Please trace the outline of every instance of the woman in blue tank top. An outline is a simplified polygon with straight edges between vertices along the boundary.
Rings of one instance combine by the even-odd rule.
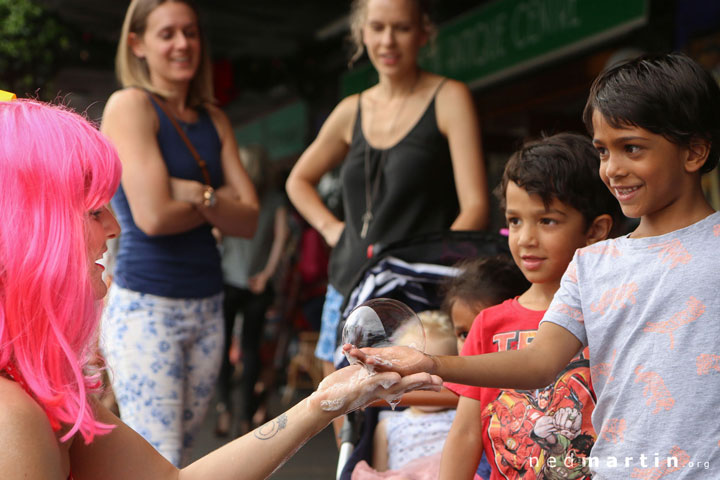
[[[329,267],[329,284],[316,356],[323,360],[326,374],[333,370],[333,354],[337,345],[336,333],[343,297],[349,294],[354,279],[366,259],[368,246],[378,242],[387,243],[420,234],[444,230],[477,230],[485,227],[488,219],[488,203],[484,164],[481,149],[479,124],[470,92],[464,84],[420,69],[418,65],[418,51],[428,40],[432,32],[426,0],[354,0],[350,17],[351,31],[356,50],[350,62],[359,58],[365,49],[378,75],[379,83],[362,92],[345,98],[336,107],[293,169],[287,182],[287,192],[296,209],[318,230],[333,249]],[[322,176],[340,166],[344,220],[338,219],[323,203],[315,188]]]
[[[228,118],[213,104],[210,61],[201,32],[196,9],[188,0],[134,0],[127,11],[116,58],[117,75],[124,89],[112,94],[103,113],[102,130],[116,145],[123,167],[122,184],[111,202],[122,228],[113,283],[103,321],[104,351],[113,374],[112,382],[122,419],[141,434],[176,466],[180,466],[192,443],[192,433],[202,421],[215,385],[223,348],[222,291],[223,285],[219,251],[211,231],[213,227],[230,236],[251,237],[256,229],[259,202],[251,182],[239,160],[235,138]],[[180,135],[175,121],[206,164],[203,168]]]

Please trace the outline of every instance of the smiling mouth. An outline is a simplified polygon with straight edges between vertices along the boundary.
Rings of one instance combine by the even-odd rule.
[[[613,187],[614,193],[615,191],[616,196],[626,196],[630,195],[636,191],[641,187],[639,186],[635,186],[631,187]]]

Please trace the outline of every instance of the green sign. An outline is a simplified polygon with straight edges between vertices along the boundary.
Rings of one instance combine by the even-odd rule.
[[[235,129],[235,135],[239,145],[261,144],[267,149],[271,159],[278,159],[302,152],[307,145],[308,113],[307,105],[303,101],[298,101]]]
[[[648,12],[647,0],[498,0],[458,18],[440,28],[434,46],[428,46],[421,51],[419,62],[423,68],[467,83],[474,88],[479,88],[548,61],[568,55],[622,34],[646,23]],[[368,87],[373,83],[363,83],[373,69],[369,63],[347,73],[341,80],[341,90],[346,95]]]

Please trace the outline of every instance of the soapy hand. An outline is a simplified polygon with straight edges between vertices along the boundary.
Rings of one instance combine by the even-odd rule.
[[[443,381],[437,376],[426,373],[418,373],[401,377],[397,372],[371,373],[360,365],[356,364],[338,370],[327,377],[321,382],[317,390],[309,397],[308,401],[318,401],[323,410],[345,414],[363,407],[378,399],[383,399],[390,403],[397,400],[405,393],[415,390],[423,390],[440,391]]]
[[[403,376],[423,372],[434,373],[436,369],[436,364],[434,358],[414,348],[405,346],[399,346],[376,348],[365,348],[359,349],[354,346],[346,343],[343,347],[343,351],[350,362],[354,363],[358,362],[363,364],[371,370],[381,372],[396,372]]]

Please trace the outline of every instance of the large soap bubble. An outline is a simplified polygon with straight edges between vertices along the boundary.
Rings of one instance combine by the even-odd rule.
[[[385,298],[378,298],[367,301],[353,309],[347,318],[342,333],[343,344],[349,343],[359,348],[372,347],[377,348],[395,346],[408,346],[421,351],[425,350],[425,335],[423,326],[417,315],[405,304],[396,300]],[[400,400],[400,397],[385,399],[393,410]],[[364,365],[371,376],[374,370],[371,366]],[[356,358],[347,356],[350,363],[359,362]]]
[[[417,315],[405,304],[396,300],[385,298],[377,298],[365,302],[353,309],[347,318],[342,333],[343,344],[348,343],[360,348],[368,347],[409,346],[421,351],[425,350],[425,333],[421,322]]]

